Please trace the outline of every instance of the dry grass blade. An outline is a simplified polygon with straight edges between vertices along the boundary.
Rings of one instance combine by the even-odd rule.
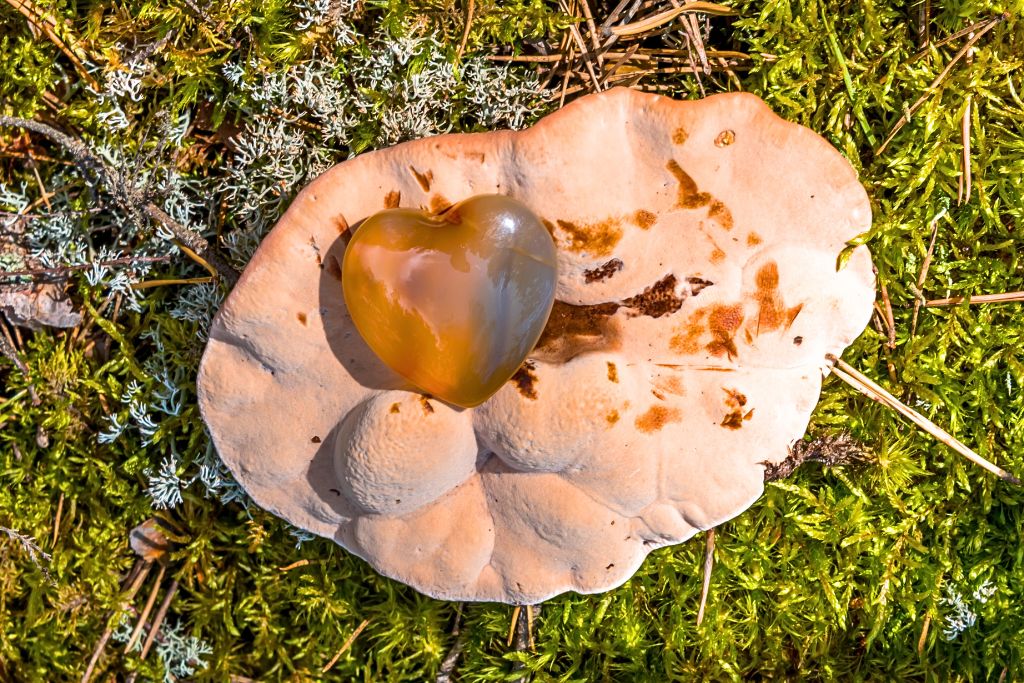
[[[343,644],[339,650],[326,665],[322,668],[321,673],[327,673],[337,662],[340,658],[352,645],[356,639],[370,623],[370,619],[364,619]]]
[[[103,633],[92,654],[80,683],[88,683],[91,679],[97,664],[104,651],[113,633],[113,627],[107,627]],[[135,577],[121,603],[121,607],[118,611],[122,611],[131,601],[138,592],[149,573],[153,563],[144,562],[141,569]]]
[[[965,99],[964,113],[961,122],[962,148],[962,172],[959,179],[958,188],[958,204],[962,204],[970,201],[972,189],[971,160],[971,113],[973,96],[969,93]]]
[[[460,60],[467,46],[471,30],[475,9],[475,0],[467,0],[465,15],[465,23],[463,32],[457,52],[457,56]]]
[[[998,294],[979,295],[971,296],[961,296],[929,300],[925,302],[925,306],[930,307],[936,307],[957,305],[966,301],[972,304],[1003,303],[1014,302],[1024,302],[1024,291],[1017,291]]]
[[[926,614],[921,633],[917,646],[917,651],[919,656],[923,655],[924,649],[927,641],[927,637],[931,621],[931,614]]]
[[[99,84],[89,72],[83,62],[89,57],[80,47],[63,39],[56,31],[58,24],[51,18],[42,12],[28,0],[6,0],[7,3],[24,16],[35,29],[45,34],[50,41],[70,60],[78,73],[94,90],[99,89]]]
[[[520,605],[516,605],[513,610],[511,620],[506,646],[510,648],[514,641],[520,613],[522,608]]]
[[[834,363],[832,370],[835,375],[869,397],[899,413],[941,442],[945,444],[968,459],[1004,480],[1017,484],[1021,483],[1019,479],[976,453],[930,420],[897,399],[871,379],[840,359],[830,354],[826,358]]]
[[[992,17],[976,22],[934,43],[928,43],[919,51],[910,58],[907,63],[912,63],[927,55],[931,49],[940,47],[977,31],[993,20],[1000,17]],[[1009,14],[1001,15],[1002,19],[1009,19]]]
[[[975,44],[990,30],[1010,17],[1009,13],[1004,13],[994,18],[987,20],[954,56],[938,76],[933,80],[924,93],[910,107],[905,110],[881,145],[875,152],[876,156],[882,153],[897,134],[909,121],[911,116],[920,108],[935,91],[937,87],[941,84],[959,61],[968,54]]]
[[[937,238],[938,224],[939,220],[946,214],[946,209],[944,209],[932,219],[932,232],[928,249],[917,280],[917,292],[922,292],[933,257]],[[915,336],[919,313],[922,302],[922,296],[916,296],[915,298],[910,337]]]
[[[739,13],[729,7],[711,2],[696,1],[657,14],[638,21],[610,28],[611,33],[616,36],[632,36],[642,34],[660,27],[670,22],[679,16],[686,13],[701,13],[719,16],[735,16]]]
[[[711,576],[714,562],[715,542],[715,529],[711,528],[706,533],[706,543],[705,556],[703,568],[703,579],[702,590],[697,617],[697,626],[700,626],[703,620],[711,582]]]
[[[138,641],[141,635],[146,622],[155,604],[166,569],[165,565],[161,565],[154,583],[143,609],[124,649],[125,654],[130,653]]]

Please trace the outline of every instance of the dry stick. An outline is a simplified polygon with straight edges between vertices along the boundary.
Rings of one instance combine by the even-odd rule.
[[[603,75],[603,82],[607,85],[608,80],[613,77],[618,70],[620,68],[629,62],[639,48],[639,45],[633,45],[624,53],[622,57],[617,59],[610,67],[606,69]]]
[[[610,29],[615,36],[633,36],[653,30],[673,20],[677,17],[686,13],[697,12],[719,16],[735,16],[739,14],[733,9],[723,5],[698,0],[657,14],[635,22],[614,27]]]
[[[288,565],[278,568],[278,572],[285,572],[301,567],[311,564],[308,559],[302,559]]]
[[[929,54],[932,48],[937,48],[943,46],[960,38],[967,36],[981,28],[994,19],[1000,18],[997,16],[982,20],[974,23],[938,41],[931,43],[910,57],[907,63],[912,63]],[[1009,18],[1009,14],[1005,13],[1002,17],[1004,20]]]
[[[46,21],[46,17],[37,15],[34,7],[24,0],[5,0],[24,16],[32,26],[44,33],[49,39],[72,63],[79,75],[95,90],[99,90],[99,84],[83,64],[83,59],[88,56],[83,52],[82,58],[76,55],[72,47],[55,32],[56,22]]]
[[[921,634],[918,641],[917,650],[919,656],[923,655],[924,650],[931,621],[931,615],[929,612],[925,617]]]
[[[467,0],[465,16],[465,24],[462,36],[457,52],[457,58],[461,59],[464,53],[470,35],[475,8],[475,0]]]
[[[946,211],[944,208],[940,213],[935,216],[932,221],[932,232],[928,249],[920,271],[917,282],[917,291],[922,292],[929,268],[932,262],[937,238],[938,224],[940,218],[945,215]],[[921,295],[915,296],[910,337],[915,337],[919,313],[923,298]]]
[[[164,565],[161,564],[155,581],[145,604],[142,612],[139,617],[136,625],[131,634],[124,650],[125,654],[129,654],[138,641],[142,631],[152,609],[155,604],[166,569]]]
[[[113,632],[113,627],[108,627],[103,633],[93,652],[86,669],[81,679],[81,683],[88,683],[100,658],[102,655]],[[138,572],[127,593],[121,602],[118,612],[123,611],[128,605],[137,593],[148,574],[152,566],[151,562],[144,562],[142,569]]]
[[[888,338],[887,345],[890,350],[895,348],[896,344],[896,331],[892,307],[886,284],[879,279],[880,291],[884,306],[885,315],[884,320],[886,324],[888,333]]]
[[[571,36],[580,52],[583,61],[591,80],[591,83],[595,91],[601,91],[601,85],[598,79],[587,47],[575,23],[571,23],[568,28]],[[560,3],[566,13],[570,13],[570,8],[567,2]]]
[[[157,635],[169,609],[171,602],[175,595],[178,588],[178,580],[174,579],[169,586],[162,602],[155,616],[142,648],[139,654],[140,661],[145,659]]]
[[[868,377],[832,354],[828,354],[826,358],[835,364],[832,370],[835,375],[867,396],[900,413],[923,430],[965,457],[1004,480],[1017,484],[1021,483],[1019,479],[976,453],[947,432],[919,413],[904,404]]]
[[[1010,17],[1009,13],[1004,13],[994,18],[987,20],[954,56],[943,70],[931,83],[923,94],[908,108],[904,112],[880,147],[875,152],[876,156],[881,154],[896,135],[909,121],[910,117],[923,105],[938,86],[948,75],[954,67],[988,31]]]
[[[322,668],[321,673],[327,673],[337,662],[340,658],[352,645],[356,639],[370,623],[370,619],[364,619],[349,637],[348,637],[339,650],[327,664]]]
[[[968,296],[959,296],[925,301],[925,307],[936,307],[956,305],[967,301],[972,304],[1019,302],[1024,301],[1024,291],[1018,291],[998,294],[979,295],[967,297]]]
[[[685,62],[685,56],[682,50],[642,50],[639,44],[635,44],[625,51],[604,51],[600,53],[602,57],[613,59],[628,58],[629,61],[667,61],[671,63],[677,57]],[[521,63],[557,63],[565,57],[561,54],[552,54],[548,55],[490,55],[486,57],[489,61]],[[705,50],[709,58],[720,58],[742,60],[752,60],[751,55],[740,51],[724,50]],[[768,53],[757,53],[765,61],[777,61],[777,57]]]
[[[962,170],[958,185],[958,206],[970,201],[972,186],[971,163],[971,124],[972,94],[968,94],[965,99],[965,110],[961,123],[962,145]]]
[[[711,576],[713,567],[715,546],[715,528],[710,528],[706,534],[706,546],[704,563],[703,568],[703,579],[702,590],[697,617],[697,626],[700,626],[703,620],[711,582]]]
[[[559,108],[562,108],[564,105],[568,87],[568,81],[572,72],[569,66],[574,58],[574,46],[570,44],[567,51],[566,64],[559,101]]]
[[[59,535],[60,527],[64,504],[65,496],[62,491],[60,494],[55,518],[53,536],[51,544],[51,549],[55,549]]]
[[[33,405],[38,406],[42,402],[31,383],[31,378],[29,369],[25,363],[19,357],[13,345],[6,336],[0,336],[0,354],[6,357],[12,361],[17,369],[25,376],[26,383]],[[1,326],[6,334],[6,326]]]
[[[456,605],[456,614],[452,634],[456,639],[450,651],[441,664],[435,683],[451,683],[455,668],[465,646],[466,636],[466,632],[461,629],[462,603]]]
[[[127,257],[91,263],[63,266],[51,268],[44,268],[15,271],[0,271],[0,279],[19,277],[30,277],[51,275],[56,276],[69,276],[71,272],[91,269],[95,266],[106,267],[118,265],[133,265],[137,263],[147,263],[168,262],[174,259],[170,256],[160,256],[158,257]]]
[[[579,0],[588,27],[591,44],[599,66],[603,67],[603,58],[600,52],[600,42],[594,17],[589,6],[589,0]]]
[[[0,127],[18,127],[41,134],[62,146],[82,165],[90,169],[109,184],[112,196],[130,215],[137,216],[140,208],[143,214],[164,226],[176,239],[215,267],[221,278],[230,286],[238,280],[238,275],[231,266],[216,253],[204,237],[180,224],[154,203],[146,200],[142,194],[122,177],[118,171],[109,167],[83,143],[46,124],[35,121],[0,115]]]

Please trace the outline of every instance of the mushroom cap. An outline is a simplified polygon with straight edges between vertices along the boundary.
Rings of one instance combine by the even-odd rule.
[[[258,504],[304,529],[336,541],[385,574],[439,599],[535,603],[565,591],[600,592],[624,583],[652,549],[681,542],[742,512],[763,493],[764,463],[779,463],[804,432],[827,370],[826,354],[839,355],[869,322],[875,290],[867,248],[854,248],[841,269],[836,260],[848,241],[871,227],[870,205],[852,167],[825,140],[804,127],[784,121],[752,94],[732,93],[686,102],[615,88],[580,99],[525,131],[437,136],[358,156],[327,171],[302,191],[262,244],[214,322],[198,378],[199,405],[223,460]],[[515,377],[479,407],[461,410],[422,396],[374,356],[354,328],[339,287],[346,229],[385,207],[440,208],[485,192],[508,194],[526,203],[546,221],[558,244],[559,274],[555,308],[537,348]]]

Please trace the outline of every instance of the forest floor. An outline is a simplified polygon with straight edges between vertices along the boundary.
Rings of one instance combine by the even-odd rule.
[[[999,467],[1024,475],[1024,70],[1024,27],[1021,1],[776,0],[699,3],[680,13],[672,1],[532,0],[130,0],[4,0],[0,5],[0,234],[0,505],[0,681],[122,680],[299,681],[486,681],[851,680],[1018,680],[1024,676],[1024,489],[986,472],[833,376],[827,378],[807,439],[848,434],[867,454],[858,464],[808,465],[775,482],[746,513],[714,529],[713,567],[700,622],[706,547],[703,537],[654,552],[626,585],[602,595],[562,595],[531,609],[529,635],[513,633],[528,611],[503,605],[443,603],[383,577],[329,540],[315,538],[252,504],[216,456],[196,406],[195,375],[210,323],[234,278],[299,189],[324,170],[354,154],[431,134],[523,127],[594,89],[622,85],[683,99],[740,89],[760,95],[780,116],[821,133],[854,165],[873,202],[873,228],[857,240],[871,249],[880,282],[875,318],[844,358]],[[155,518],[167,543],[145,564],[128,543],[133,527]]]

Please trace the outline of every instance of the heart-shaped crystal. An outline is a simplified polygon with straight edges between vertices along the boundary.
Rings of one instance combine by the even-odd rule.
[[[345,253],[342,274],[344,299],[354,324],[368,345],[387,365],[427,393],[458,406],[472,407],[488,399],[513,375],[536,344],[552,310],[557,274],[556,249],[552,238],[539,219],[523,203],[502,195],[480,195],[458,203],[437,217],[412,209],[389,209],[369,217],[355,231]]]

